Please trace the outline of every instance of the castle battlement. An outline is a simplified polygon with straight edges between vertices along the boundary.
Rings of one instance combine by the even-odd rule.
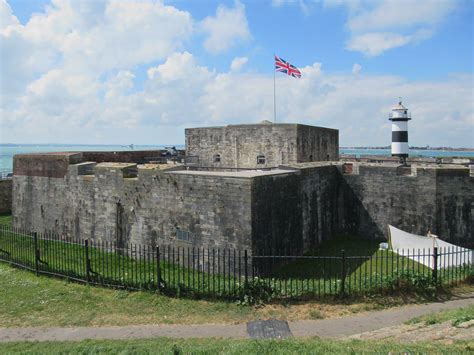
[[[409,166],[405,166],[398,164],[376,163],[346,163],[341,163],[341,173],[345,175],[369,175],[378,174],[390,176],[398,176],[415,177],[420,176],[433,177],[437,176],[452,177],[474,177],[473,170],[471,166],[458,165],[454,164],[446,165],[442,165],[426,163],[420,163]]]
[[[165,151],[75,152],[15,155],[14,160],[13,197],[13,221],[15,226],[38,231],[55,230],[66,235],[124,243],[131,242],[155,245],[159,242],[186,246],[258,249],[272,247],[303,251],[316,247],[321,241],[342,233],[365,238],[386,239],[387,223],[421,236],[430,230],[445,240],[468,246],[474,245],[474,169],[472,164],[441,164],[437,161],[407,159],[410,166],[398,164],[394,161],[338,160],[338,131],[302,125],[266,123],[185,130],[187,149],[171,157]]]

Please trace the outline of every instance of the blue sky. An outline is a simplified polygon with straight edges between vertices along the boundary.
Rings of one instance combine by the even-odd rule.
[[[1,94],[2,143],[88,143],[183,144],[183,127],[254,122],[273,118],[273,52],[302,69],[303,79],[293,79],[277,73],[277,110],[279,122],[297,122],[338,128],[342,145],[389,145],[391,134],[387,115],[399,95],[414,114],[410,126],[410,145],[474,146],[474,38],[474,6],[472,1],[353,0],[297,1],[139,1],[34,1],[0,0],[2,15],[0,24],[2,65]]]

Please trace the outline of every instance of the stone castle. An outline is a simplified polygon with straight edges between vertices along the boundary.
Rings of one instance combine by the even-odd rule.
[[[256,252],[264,248],[297,252],[303,252],[315,247],[323,240],[342,234],[378,239],[386,238],[388,223],[412,233],[425,235],[429,230],[445,240],[464,246],[474,246],[474,179],[468,166],[414,162],[409,167],[393,162],[372,163],[340,158],[338,130],[297,124],[275,124],[265,121],[258,124],[186,129],[186,150],[175,159],[164,159],[161,151],[87,152],[15,155],[14,160],[13,197],[13,222],[15,227],[43,232],[54,231],[70,236],[114,242],[121,246],[128,242],[152,245],[171,243],[180,246],[232,248],[246,249]]]

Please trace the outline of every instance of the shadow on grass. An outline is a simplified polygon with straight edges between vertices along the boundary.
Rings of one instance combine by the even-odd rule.
[[[257,259],[256,267],[262,275],[285,279],[293,278],[330,279],[341,279],[343,271],[346,276],[361,268],[362,265],[374,258],[373,264],[382,262],[383,255],[378,253],[379,245],[381,241],[362,239],[353,236],[345,235],[341,235],[334,239],[328,241],[324,241],[316,248],[299,257],[287,257],[267,258]],[[344,253],[344,266],[342,259]]]

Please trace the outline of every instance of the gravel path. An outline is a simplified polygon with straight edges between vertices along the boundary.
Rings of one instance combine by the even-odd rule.
[[[78,341],[86,339],[132,339],[162,337],[177,338],[208,338],[212,337],[227,338],[248,338],[247,324],[228,325],[202,324],[204,325],[153,325],[118,327],[86,327],[64,328],[0,328],[0,342],[23,341]],[[322,338],[343,338],[388,327],[399,325],[408,320],[415,317],[440,311],[464,307],[474,304],[474,293],[459,297],[455,300],[419,305],[409,305],[395,309],[372,312],[364,314],[332,319],[312,320],[289,322],[289,327],[294,337],[318,336]]]

